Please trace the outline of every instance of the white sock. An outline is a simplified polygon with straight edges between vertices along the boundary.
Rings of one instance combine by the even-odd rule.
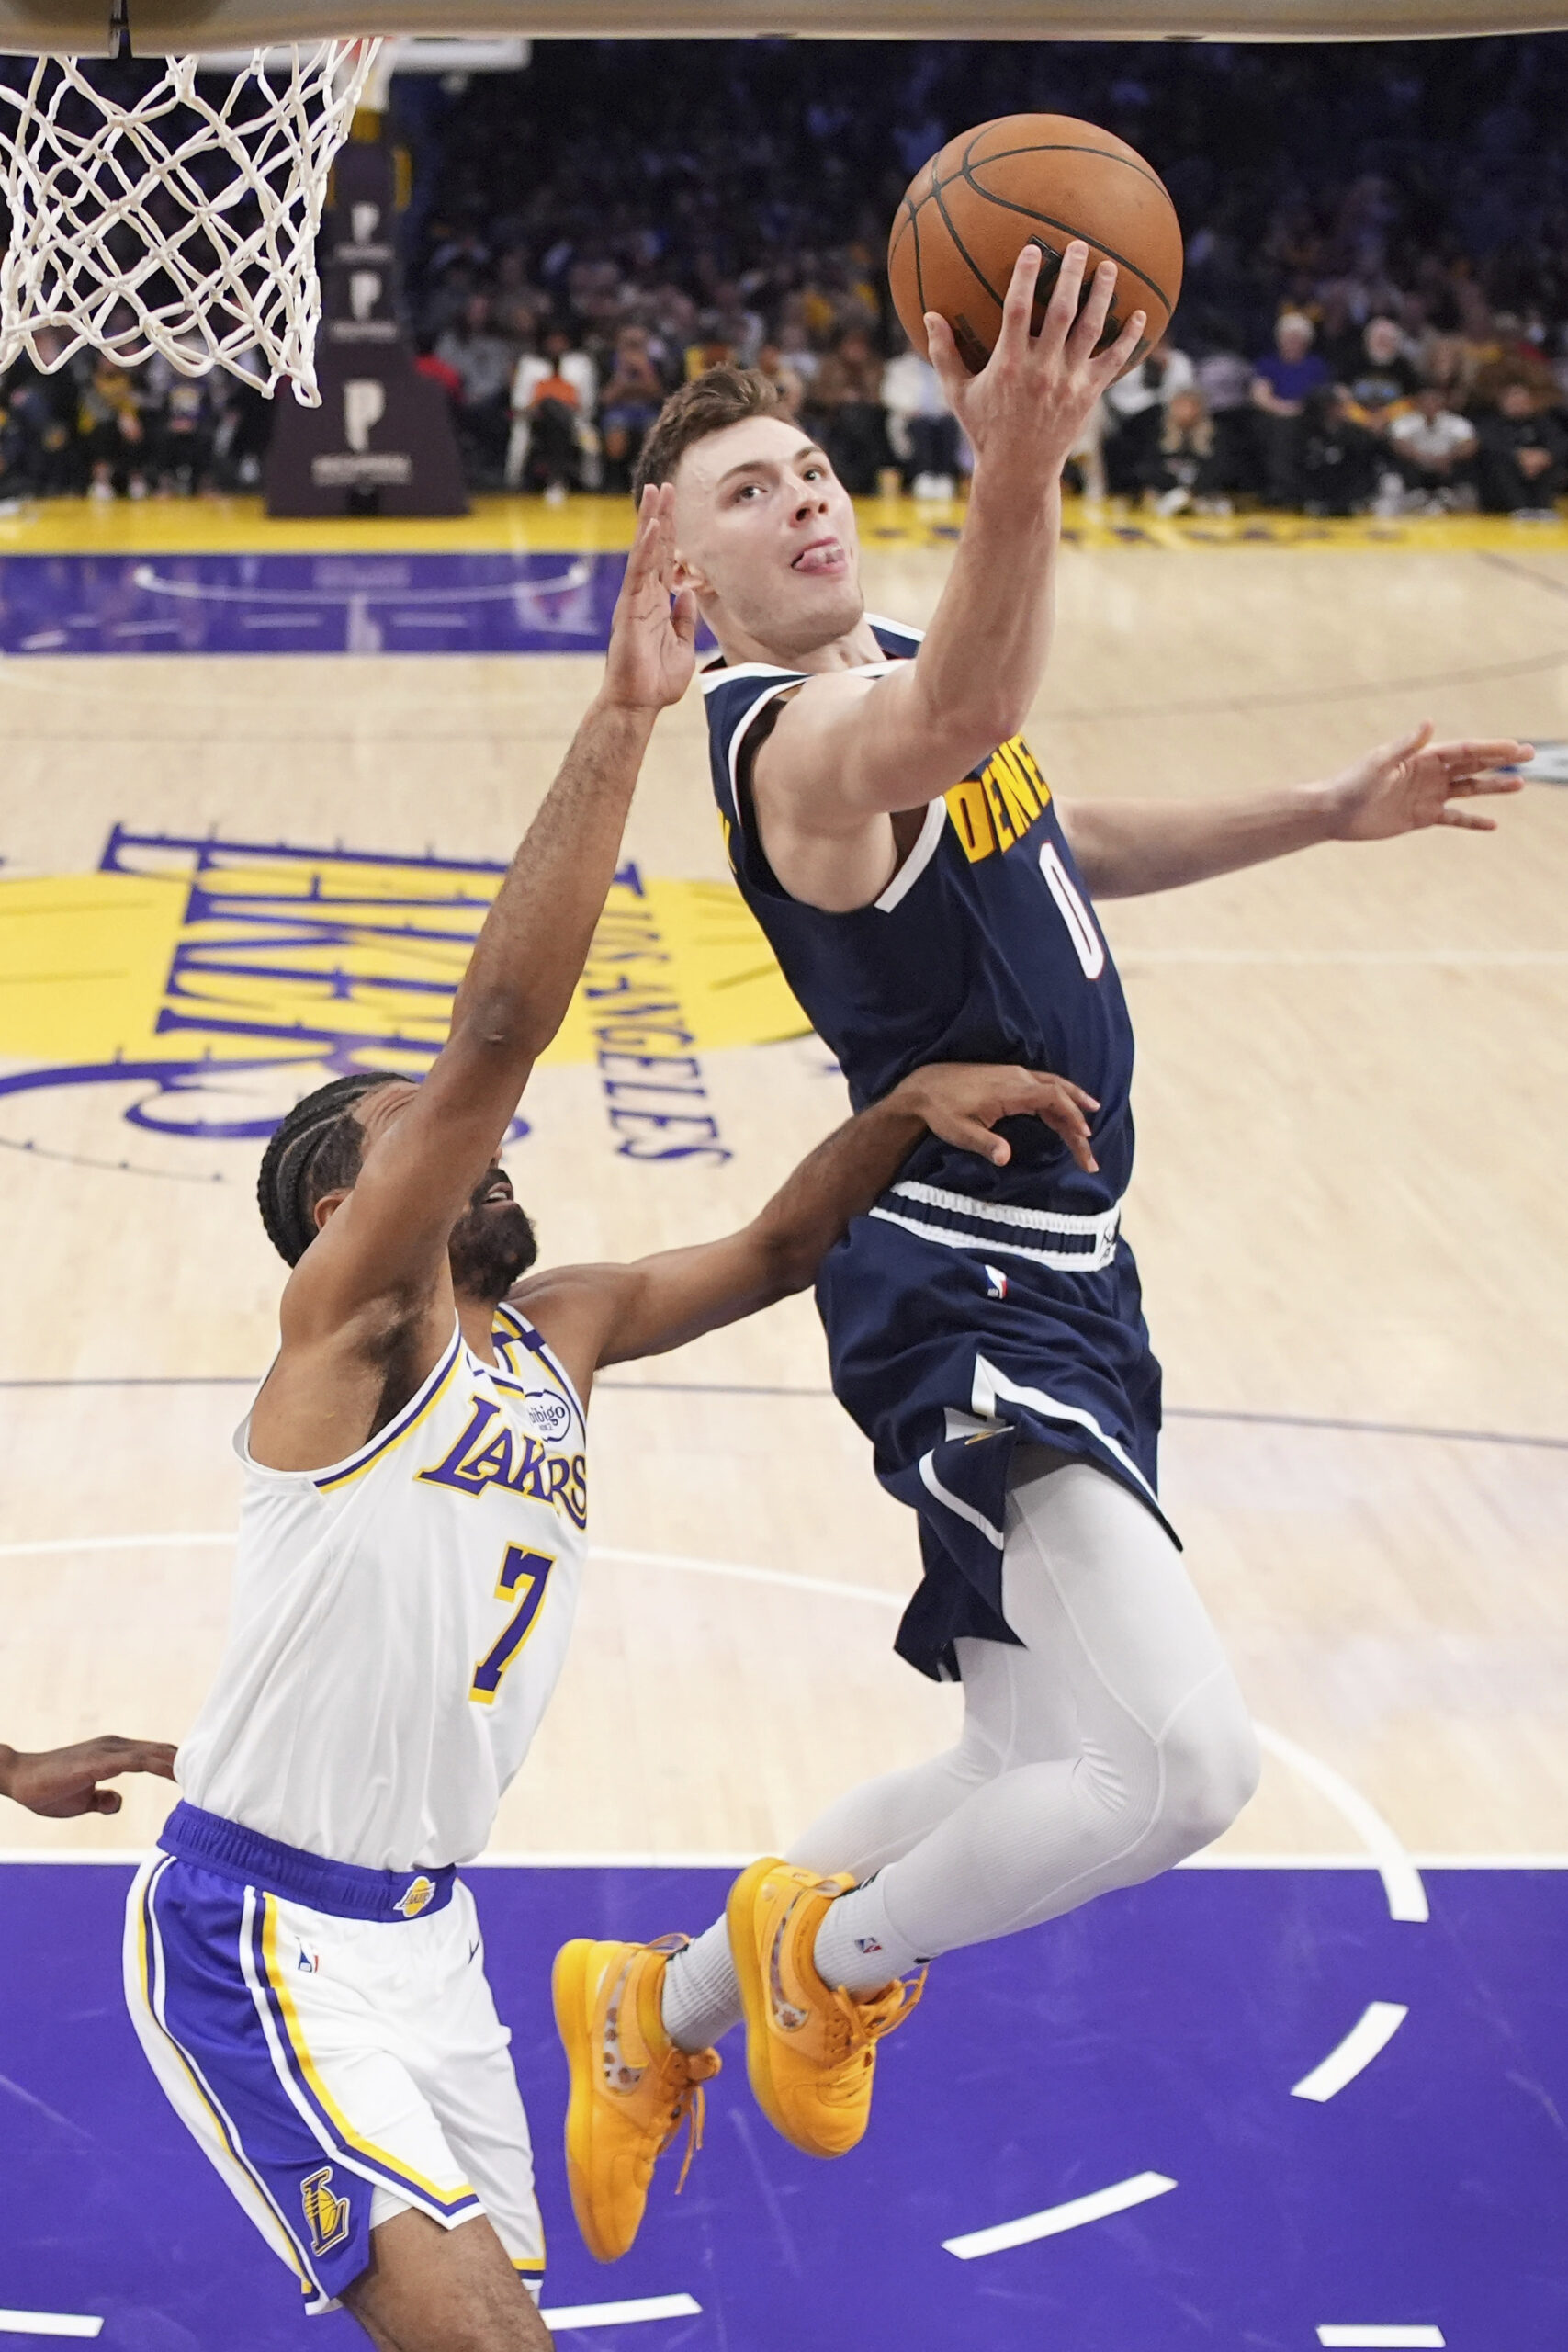
[[[920,1958],[889,1919],[883,1890],[883,1873],[879,1873],[864,1883],[830,1903],[817,1931],[812,1956],[818,1974],[829,1987],[841,1987],[858,1998],[877,1991],[921,1964]]]
[[[742,2018],[742,2004],[723,1914],[705,1932],[671,1957],[666,1968],[661,1996],[661,2019],[675,2046],[689,2054],[708,2048]]]

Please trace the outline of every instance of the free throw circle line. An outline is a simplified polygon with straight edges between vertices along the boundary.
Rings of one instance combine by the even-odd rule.
[[[1346,1778],[1304,1747],[1259,1724],[1255,1727],[1263,1750],[1309,1781],[1357,1834],[1379,1871],[1392,1919],[1424,1924],[1430,1915],[1419,1870],[1387,1820]],[[626,1547],[589,1545],[589,1557],[617,1565],[672,1569],[866,1606],[902,1610],[907,1597],[883,1589],[730,1562]],[[233,1544],[233,1531],[40,1539],[0,1544],[0,1558],[62,1555],[74,1551],[196,1548]]]

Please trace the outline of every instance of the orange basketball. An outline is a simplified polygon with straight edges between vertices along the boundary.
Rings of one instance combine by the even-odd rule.
[[[889,243],[888,269],[894,305],[915,349],[928,349],[922,314],[935,311],[951,323],[960,353],[973,373],[985,364],[999,330],[1002,302],[1016,256],[1031,242],[1046,255],[1037,285],[1037,325],[1067,243],[1080,237],[1090,248],[1086,281],[1103,258],[1117,265],[1118,277],[1104,341],[1113,341],[1132,310],[1144,309],[1148,320],[1135,357],[1159,341],[1177,301],[1182,275],[1183,242],[1174,206],[1161,180],[1131,145],[1089,123],[1057,115],[1020,114],[987,122],[950,141],[916,175],[898,208]]]

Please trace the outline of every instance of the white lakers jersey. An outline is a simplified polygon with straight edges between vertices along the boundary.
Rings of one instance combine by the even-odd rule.
[[[495,1369],[473,1354],[458,1331],[428,1378],[396,1418],[349,1458],[325,1470],[281,1473],[250,1460],[247,1419],[234,1440],[245,1470],[229,1644],[215,1683],[177,1759],[177,1777],[190,1804],[308,1852],[367,1868],[397,1871],[465,1861],[485,1846],[500,1798],[521,1766],[558,1678],[574,1621],[587,1538],[586,1434],[581,1408],[569,1381],[536,1333],[506,1306],[495,1310]]]

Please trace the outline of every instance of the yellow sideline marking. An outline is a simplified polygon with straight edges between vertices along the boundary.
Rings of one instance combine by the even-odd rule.
[[[0,553],[180,554],[193,551],[306,553],[459,551],[592,553],[623,551],[631,542],[634,516],[629,499],[586,494],[551,509],[536,497],[479,496],[467,516],[446,518],[346,518],[326,521],[268,518],[260,498],[225,497],[103,506],[77,499],[23,502],[15,514],[0,515]],[[1505,551],[1568,550],[1568,514],[1551,522],[1517,523],[1506,515],[1314,518],[1259,511],[1228,517],[1182,516],[1162,518],[1110,502],[1096,509],[1068,498],[1063,514],[1069,544],[1092,548],[1278,547],[1304,550]],[[962,501],[922,504],[901,497],[857,501],[861,533],[870,545],[919,547],[942,543],[964,520]]]

